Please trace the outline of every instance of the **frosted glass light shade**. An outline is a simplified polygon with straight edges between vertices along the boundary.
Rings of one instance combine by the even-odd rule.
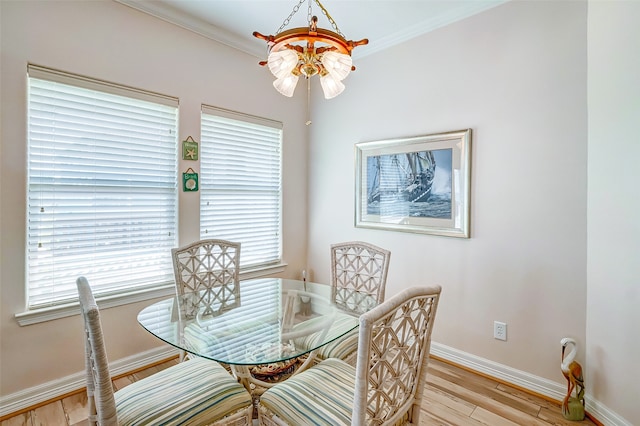
[[[345,86],[342,82],[335,78],[330,73],[320,77],[320,82],[326,99],[330,99],[338,95],[344,91]]]
[[[292,97],[298,81],[299,77],[300,76],[290,73],[284,77],[276,79],[273,83],[273,85],[276,89],[279,92],[283,95],[288,97]]]
[[[345,54],[333,51],[323,53],[321,61],[324,68],[338,80],[343,80],[351,72],[352,64],[352,59],[350,55]]]
[[[296,52],[292,50],[286,49],[285,50],[269,53],[267,60],[268,66],[273,75],[278,79],[286,77],[290,74],[298,62],[298,56]]]

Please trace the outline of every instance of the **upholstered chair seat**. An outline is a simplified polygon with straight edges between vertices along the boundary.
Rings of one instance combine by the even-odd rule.
[[[357,359],[355,368],[339,358],[330,358],[291,378],[270,388],[261,396],[259,404],[259,419],[261,424],[269,426],[298,425],[334,426],[393,425],[418,425],[428,363],[432,330],[441,291],[440,286],[414,287],[406,290],[361,315],[360,319]]]
[[[105,348],[99,311],[89,284],[83,276],[77,279],[80,305],[85,329],[85,350],[87,389],[89,412],[89,425],[111,426],[120,425],[251,425],[253,408],[251,395],[220,365],[213,361],[196,358],[175,365],[126,386],[118,391],[114,392]]]

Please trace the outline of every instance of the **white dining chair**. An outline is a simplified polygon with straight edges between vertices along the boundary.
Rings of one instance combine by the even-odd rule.
[[[358,340],[358,333],[357,329],[349,331],[352,326],[352,320],[348,317],[362,314],[383,301],[385,293],[388,270],[391,255],[390,251],[366,242],[358,241],[351,241],[331,245],[331,283],[332,289],[331,300],[341,312],[337,315],[335,321],[326,334],[325,340],[335,339],[330,343],[321,347],[314,355],[320,360],[334,357],[342,359],[354,366],[356,361]],[[317,346],[320,333],[313,333],[296,341],[296,343],[308,347]],[[299,331],[305,327],[305,323],[301,323],[294,328]]]
[[[171,249],[176,289],[176,293],[179,299],[183,318],[190,319],[200,316],[217,315],[240,305],[239,269],[241,243],[220,239],[203,239],[181,247]],[[180,361],[194,357],[181,350]]]
[[[237,305],[239,297],[239,269],[241,243],[218,239],[203,239],[188,245],[171,249],[177,296],[198,293],[209,309],[200,313],[204,315],[211,315],[217,312]]]
[[[362,307],[360,298],[354,299],[354,294],[368,294],[379,304],[384,300],[388,270],[391,255],[390,251],[366,242],[358,241],[351,241],[331,245],[331,273],[332,295],[333,300],[342,310],[360,313],[371,306]],[[340,290],[352,290],[358,293],[353,293]]]
[[[252,397],[223,367],[213,361],[197,358],[177,364],[126,386],[114,393],[103,335],[99,310],[86,277],[80,277],[76,280],[85,333],[85,356],[87,389],[90,426],[141,425],[251,425],[253,412]]]
[[[394,425],[418,425],[428,364],[432,330],[441,292],[440,286],[410,288],[393,297],[360,316],[358,355],[355,367],[338,358],[329,358],[301,373],[267,390],[260,398],[258,412],[260,424],[268,426],[299,425],[333,426]]]

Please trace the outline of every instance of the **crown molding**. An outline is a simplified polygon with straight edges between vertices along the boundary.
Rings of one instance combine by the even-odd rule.
[[[229,32],[191,15],[167,6],[160,2],[145,2],[137,0],[113,0],[122,4],[157,18],[173,24],[200,35],[258,58],[266,57],[266,49],[262,42],[252,43]]]
[[[169,6],[162,2],[135,0],[114,0],[114,1],[178,26],[210,39],[246,53],[263,60],[267,53],[263,42],[240,37],[203,20]],[[406,26],[402,29],[377,39],[370,39],[370,44],[365,48],[353,52],[353,57],[357,59],[373,54],[402,43],[434,30],[453,23],[502,4],[511,0],[483,0],[485,1],[461,2],[457,7],[442,13],[431,16],[415,24]]]
[[[469,2],[461,3],[457,8],[448,10],[446,13],[440,13],[426,18],[418,23],[404,27],[402,30],[391,33],[379,39],[371,40],[364,52],[358,51],[358,55],[353,54],[354,58],[359,57],[363,57],[384,50],[445,26],[449,25],[466,18],[510,1],[511,0],[485,0],[487,1]]]

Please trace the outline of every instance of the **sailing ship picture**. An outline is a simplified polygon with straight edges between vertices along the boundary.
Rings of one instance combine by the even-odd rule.
[[[470,190],[471,128],[456,131],[403,138],[362,142],[355,143],[355,208],[354,223],[356,227],[464,238],[469,238]]]
[[[451,219],[452,215],[452,149],[439,149],[414,152],[399,153],[366,157],[366,191],[366,212],[370,215],[392,216],[405,215],[411,217]]]

